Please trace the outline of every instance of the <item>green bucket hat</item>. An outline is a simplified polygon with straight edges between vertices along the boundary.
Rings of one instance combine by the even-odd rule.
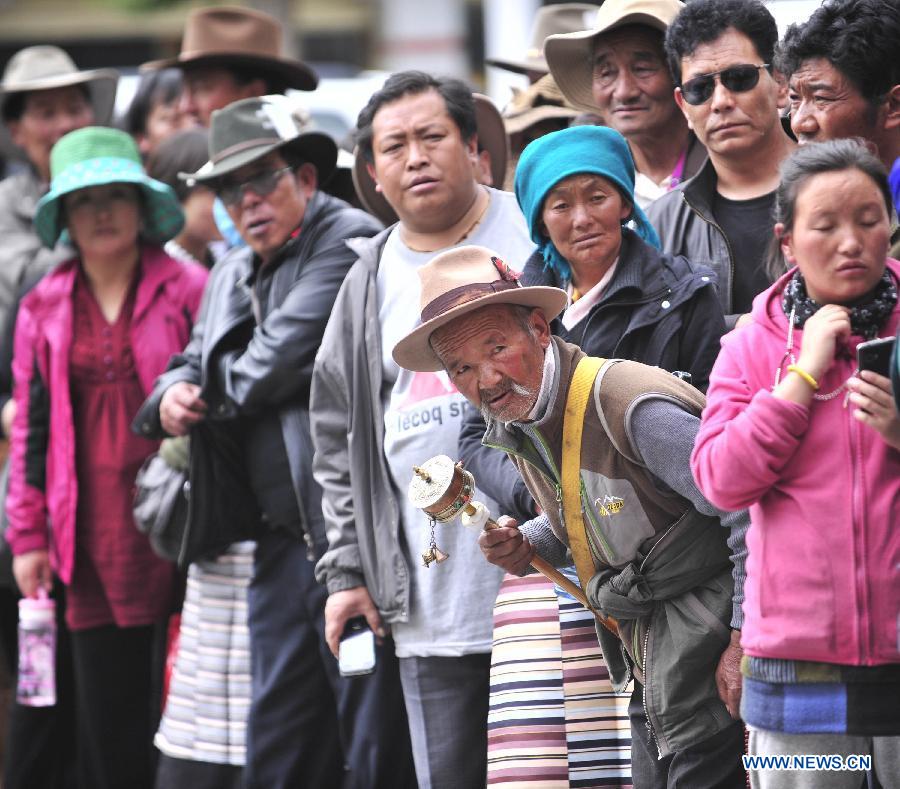
[[[64,229],[61,225],[60,201],[63,196],[83,188],[114,183],[128,183],[138,186],[142,194],[142,234],[147,240],[162,244],[175,236],[183,228],[184,218],[178,199],[170,187],[145,175],[137,146],[131,136],[120,130],[103,127],[86,127],[66,134],[53,147],[50,158],[51,178],[50,191],[38,202],[34,220],[35,229],[43,244],[52,248],[59,239]]]

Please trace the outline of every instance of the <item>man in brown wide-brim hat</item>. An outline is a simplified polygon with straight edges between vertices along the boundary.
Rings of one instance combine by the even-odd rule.
[[[285,92],[289,88],[300,90],[315,90],[319,79],[312,69],[301,61],[288,57],[284,51],[283,28],[276,19],[262,12],[242,7],[222,6],[193,10],[187,17],[181,49],[178,56],[142,64],[142,71],[176,67],[184,72],[185,86],[180,105],[182,111],[196,118],[199,123],[208,128],[212,112],[240,99]]]

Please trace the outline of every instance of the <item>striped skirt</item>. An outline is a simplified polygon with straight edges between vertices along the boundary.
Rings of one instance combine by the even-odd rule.
[[[494,633],[488,725],[488,785],[560,789],[567,787],[630,787],[630,727],[627,710],[630,695],[615,695],[597,641],[593,616],[574,599],[540,575],[521,577],[505,576],[494,610]],[[574,570],[563,572],[575,579]]]
[[[251,695],[249,636],[247,621],[247,588],[253,573],[254,542],[241,542],[233,545],[217,559],[194,562],[189,568],[181,624],[179,645],[166,705],[154,743],[162,753],[174,758],[220,764],[243,765],[245,760],[246,723]]]

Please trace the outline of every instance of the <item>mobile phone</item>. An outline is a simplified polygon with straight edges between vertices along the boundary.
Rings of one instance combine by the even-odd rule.
[[[874,339],[857,345],[857,358],[859,371],[869,370],[885,377],[889,376],[891,358],[895,344],[895,337]]]
[[[338,661],[340,674],[345,677],[368,674],[374,671],[376,658],[374,634],[368,626],[364,617],[357,617],[348,621],[340,641]]]

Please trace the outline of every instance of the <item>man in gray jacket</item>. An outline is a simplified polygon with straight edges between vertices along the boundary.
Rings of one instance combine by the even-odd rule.
[[[454,559],[425,568],[420,555],[431,547],[428,520],[405,499],[413,466],[438,452],[455,455],[464,401],[442,373],[414,374],[398,369],[389,350],[418,321],[418,270],[437,252],[468,240],[494,244],[512,259],[524,262],[533,248],[513,195],[479,185],[474,174],[479,150],[471,89],[455,79],[437,79],[421,72],[405,72],[391,76],[360,114],[358,143],[370,173],[400,221],[377,237],[352,242],[359,258],[341,288],[316,361],[311,401],[315,475],[322,487],[329,548],[317,567],[318,578],[327,585],[326,630],[333,651],[347,619],[363,615],[378,634],[391,628],[399,664],[420,787],[483,787],[486,777],[487,717],[493,605],[501,577],[498,569],[484,565],[471,534],[446,526],[435,534],[436,543]]]
[[[408,787],[414,783],[408,742],[396,733],[404,724],[395,664],[385,654],[374,675],[346,680],[338,677],[336,663],[325,648],[323,622],[325,591],[314,581],[313,562],[325,549],[320,490],[312,478],[308,399],[313,362],[336,294],[354,258],[344,239],[372,235],[379,229],[371,217],[318,190],[335,166],[337,150],[329,136],[303,129],[294,118],[288,100],[278,95],[240,100],[212,114],[209,162],[191,177],[215,189],[248,246],[231,252],[213,269],[190,343],[160,378],[135,423],[144,435],[183,435],[200,422],[218,426],[237,445],[234,478],[245,479],[261,514],[248,601],[252,675],[244,786],[253,789],[292,789],[296,787]],[[223,497],[241,495],[240,491],[226,489],[216,492]]]

